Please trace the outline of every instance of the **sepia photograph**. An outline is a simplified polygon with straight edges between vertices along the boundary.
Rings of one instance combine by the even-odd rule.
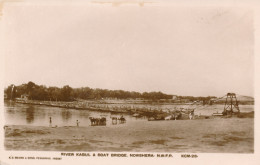
[[[252,155],[256,152],[255,143],[255,14],[254,8],[246,6],[196,5],[181,5],[149,1],[66,1],[62,3],[58,1],[47,2],[13,1],[2,3],[0,8],[1,34],[3,38],[2,46],[3,72],[3,103],[1,108],[3,140],[2,148],[6,152],[45,152],[49,151],[74,155],[74,152],[82,152],[117,153],[119,157],[127,157],[129,152],[134,157],[172,157],[171,153],[193,153],[194,158],[198,153],[219,154],[247,154]]]

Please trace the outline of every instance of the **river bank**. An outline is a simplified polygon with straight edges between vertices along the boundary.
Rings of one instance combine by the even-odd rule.
[[[192,120],[152,121],[153,122],[143,121],[142,123],[138,122],[133,122],[127,126],[123,125],[118,125],[110,127],[103,126],[93,127],[57,127],[57,128],[37,126],[9,125],[5,127],[5,150],[26,150],[49,151],[119,151],[142,152],[192,152],[215,153],[254,153],[254,118],[214,118],[216,119]]]

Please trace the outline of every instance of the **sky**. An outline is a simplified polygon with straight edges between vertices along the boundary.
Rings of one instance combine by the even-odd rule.
[[[1,18],[4,34],[4,81],[5,86],[12,84],[19,85],[31,81],[41,85],[61,87],[67,85],[74,87],[86,87],[116,90],[117,89],[142,92],[160,91],[169,94],[196,96],[222,96],[229,92],[234,92],[238,94],[252,96],[254,95],[254,39],[253,12],[246,8],[210,7],[184,7],[158,4],[154,5],[124,5],[116,6],[104,4],[66,5],[34,5],[23,3],[6,5]]]

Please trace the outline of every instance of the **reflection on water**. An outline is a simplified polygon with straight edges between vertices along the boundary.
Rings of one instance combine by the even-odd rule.
[[[67,122],[70,118],[71,120],[72,114],[69,110],[63,110],[61,113],[62,120],[66,122],[66,120]]]
[[[28,106],[30,107],[26,108],[26,121],[28,124],[33,123],[34,119],[34,112],[35,114],[34,110],[34,106]]]

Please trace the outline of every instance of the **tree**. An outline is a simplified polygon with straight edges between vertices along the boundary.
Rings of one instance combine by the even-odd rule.
[[[7,99],[12,99],[12,100],[16,98],[16,88],[14,84],[12,84],[5,89],[6,96],[7,94]]]
[[[71,97],[72,88],[68,85],[64,86],[61,90],[61,97],[63,101],[70,101],[74,98]]]
[[[23,84],[18,86],[14,86],[13,84],[4,89],[5,94],[7,94],[7,98],[11,99],[9,98],[15,99],[16,97],[20,97],[24,94],[28,94],[29,95],[29,99],[36,100],[53,100],[66,101],[70,101],[74,99],[92,99],[111,98],[126,99],[131,98],[135,99],[138,98],[142,98],[151,100],[166,99],[171,99],[173,95],[168,95],[161,92],[145,92],[143,93],[126,91],[122,90],[112,90],[102,89],[96,88],[98,89],[93,89],[88,87],[76,88],[72,88],[68,85],[63,86],[62,88],[54,87],[47,87],[43,85],[38,85],[33,82],[29,81],[27,84]],[[193,99],[196,97],[186,96],[182,96],[178,98],[186,98]]]

